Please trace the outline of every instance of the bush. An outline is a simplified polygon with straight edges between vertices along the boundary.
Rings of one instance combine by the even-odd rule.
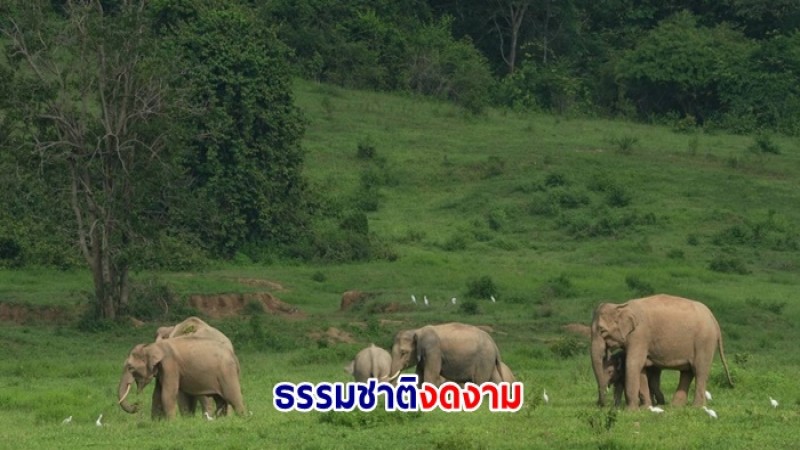
[[[750,273],[749,269],[745,265],[741,260],[735,257],[716,256],[709,262],[709,269],[716,272],[737,274],[744,275]]]
[[[576,355],[585,353],[587,346],[586,342],[571,336],[570,337],[558,339],[549,346],[550,350],[557,356],[564,359],[572,357]]]
[[[474,114],[481,113],[490,103],[489,93],[494,82],[488,63],[483,55],[476,49],[468,38],[456,41],[451,34],[452,19],[445,17],[437,23],[424,26],[417,32],[412,34],[410,44],[410,58],[406,71],[406,84],[411,91],[452,101]]]
[[[760,154],[773,154],[777,155],[781,153],[780,148],[772,140],[769,134],[765,133],[758,133],[754,138],[754,142],[747,149],[753,153]]]
[[[562,274],[557,277],[547,280],[539,289],[542,297],[546,299],[561,298],[567,298],[572,297],[577,293],[570,279],[564,274]]]
[[[651,284],[647,282],[642,280],[636,275],[628,275],[625,279],[626,284],[628,288],[634,291],[637,296],[643,297],[655,294],[655,290]]]
[[[358,159],[367,160],[373,159],[376,155],[376,151],[375,147],[372,143],[368,141],[359,142],[357,146],[357,151],[356,155]]]
[[[128,315],[144,321],[163,321],[167,322],[183,320],[186,316],[197,315],[196,311],[188,306],[166,283],[154,276],[140,281],[135,280],[131,282],[129,304],[122,312],[122,315]]]
[[[492,278],[488,274],[476,279],[471,279],[467,281],[467,289],[466,296],[475,299],[488,299],[492,296],[498,295],[498,289]]]
[[[481,313],[478,303],[474,300],[462,301],[459,307],[460,312],[467,315],[477,315]]]

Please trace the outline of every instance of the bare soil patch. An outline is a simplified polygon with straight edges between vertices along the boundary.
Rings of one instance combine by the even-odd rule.
[[[262,292],[260,293],[239,293],[195,295],[190,295],[188,300],[189,305],[211,318],[221,318],[235,316],[246,313],[245,308],[254,308],[250,304],[255,304],[267,313],[283,316],[301,318],[306,315],[296,307],[282,301],[270,293]]]

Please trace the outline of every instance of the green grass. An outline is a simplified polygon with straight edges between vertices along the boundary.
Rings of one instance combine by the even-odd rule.
[[[781,154],[757,154],[749,150],[753,137],[699,132],[685,135],[666,128],[604,120],[562,118],[491,111],[484,117],[466,117],[451,105],[413,98],[347,90],[298,81],[297,101],[309,117],[306,172],[313,186],[333,204],[348,205],[358,193],[363,174],[368,171],[378,190],[377,210],[368,213],[370,233],[397,255],[397,259],[345,264],[308,264],[224,265],[190,273],[134,273],[136,279],[158,276],[180,294],[267,291],[307,313],[304,320],[267,316],[211,321],[233,339],[242,364],[244,397],[252,416],[205,422],[199,417],[154,423],[149,420],[149,391],[137,396],[146,412],[128,416],[115,404],[116,384],[126,352],[136,343],[149,341],[160,323],[93,334],[33,322],[0,327],[0,426],[6,447],[31,448],[115,447],[176,448],[220,445],[233,448],[596,448],[633,447],[678,448],[788,448],[799,439],[800,389],[796,382],[799,306],[793,300],[798,290],[800,199],[795,183],[800,176],[800,154],[795,140],[772,137]],[[395,331],[444,320],[489,325],[506,361],[526,386],[524,410],[514,414],[468,413],[279,413],[272,408],[271,386],[280,381],[346,381],[343,366],[369,341],[388,348]],[[625,301],[646,290],[680,295],[706,302],[720,322],[737,387],[725,389],[719,359],[715,359],[710,386],[719,420],[713,422],[700,409],[667,407],[665,415],[598,409],[586,341],[563,332],[562,325],[589,322],[594,305],[602,301]],[[0,302],[73,307],[83,302],[92,285],[87,273],[32,269],[0,272]],[[341,293],[352,288],[375,294],[366,305],[349,312],[338,312]],[[467,299],[471,282],[488,276],[497,289],[495,305],[485,298]],[[310,336],[333,326],[350,334],[355,343],[332,343]],[[669,395],[677,383],[677,372],[665,371],[662,390]],[[448,305],[452,296],[477,304],[477,312]],[[374,158],[358,158],[358,146],[366,142],[375,148]],[[412,307],[410,295],[430,297],[432,307]],[[398,303],[397,312],[379,313],[382,304]],[[97,428],[92,422],[102,411],[107,427]],[[769,394],[782,402],[776,411],[769,407]],[[540,399],[545,387],[553,400],[546,406]],[[282,288],[269,288],[253,280],[277,282]],[[72,426],[59,425],[68,414],[75,416]]]

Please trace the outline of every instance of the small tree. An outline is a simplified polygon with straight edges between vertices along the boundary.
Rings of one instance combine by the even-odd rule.
[[[14,87],[5,114],[16,119],[15,137],[54,175],[47,178],[54,195],[64,195],[64,202],[72,211],[79,249],[93,275],[97,317],[113,319],[127,303],[129,290],[130,251],[137,238],[146,237],[152,188],[158,188],[164,154],[163,134],[159,132],[159,118],[165,109],[165,88],[152,63],[149,30],[144,11],[147,0],[120,0],[110,5],[100,0],[66,0],[57,12],[46,0],[7,0],[0,8],[0,29],[8,44],[7,57],[12,70],[10,82]]]

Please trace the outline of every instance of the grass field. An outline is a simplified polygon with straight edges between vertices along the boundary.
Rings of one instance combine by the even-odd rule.
[[[0,328],[0,448],[185,448],[203,446],[231,448],[746,448],[794,448],[800,437],[800,387],[797,383],[800,306],[794,299],[800,283],[800,192],[800,151],[796,140],[775,136],[768,139],[780,152],[766,152],[752,136],[735,136],[611,121],[492,111],[481,117],[467,117],[449,104],[298,82],[297,101],[309,118],[306,173],[314,188],[340,208],[367,199],[370,237],[392,257],[367,263],[302,265],[286,262],[229,264],[191,273],[135,273],[137,280],[156,276],[180,295],[266,290],[305,313],[304,319],[261,315],[210,321],[232,338],[241,362],[243,394],[251,415],[206,421],[199,417],[157,423],[149,420],[149,391],[136,396],[144,411],[129,416],[116,405],[116,387],[125,355],[134,344],[150,341],[160,322],[83,334],[70,323],[6,322]],[[348,381],[343,366],[369,341],[388,348],[395,331],[450,320],[490,326],[504,359],[526,387],[525,404],[518,413],[490,413],[486,407],[475,413],[280,413],[272,408],[272,386],[279,381]],[[719,320],[736,388],[726,388],[719,358],[715,357],[710,384],[717,421],[698,408],[666,406],[664,414],[598,408],[587,340],[561,328],[571,323],[589,324],[593,308],[601,301],[621,302],[653,292],[667,292],[707,303]],[[88,273],[39,269],[0,272],[0,302],[74,309],[82,304],[91,285]],[[353,311],[339,312],[340,295],[351,288],[375,294]],[[498,303],[469,293],[488,280],[494,286]],[[669,396],[677,382],[677,372],[665,371],[662,390]],[[319,334],[335,327],[352,342],[329,340]],[[430,308],[411,305],[410,294],[432,299]],[[267,288],[253,280],[276,282],[281,288]],[[359,157],[359,147],[372,149],[372,157]],[[105,427],[93,425],[102,412]],[[773,410],[769,395],[781,403]],[[541,401],[546,388],[551,403]],[[71,414],[72,424],[60,425]]]

